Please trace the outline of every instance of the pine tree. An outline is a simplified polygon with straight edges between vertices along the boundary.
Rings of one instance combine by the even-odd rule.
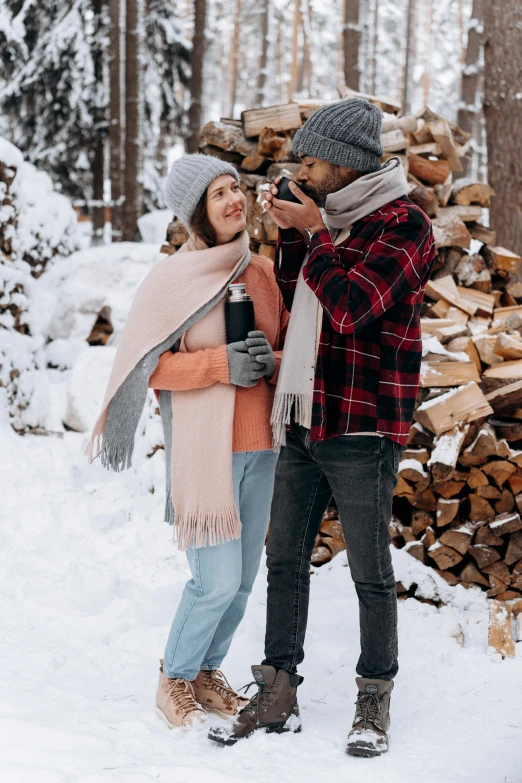
[[[123,234],[123,241],[135,241],[137,229],[137,220],[142,210],[143,188],[142,128],[143,124],[143,76],[142,69],[143,9],[142,0],[126,0],[125,61],[125,155],[124,177],[125,191]]]
[[[0,92],[0,111],[9,117],[8,136],[23,152],[28,160],[49,172],[57,184],[69,195],[88,202],[93,196],[93,170],[98,142],[107,133],[107,95],[99,78],[95,63],[96,53],[105,47],[103,20],[96,19],[92,0],[63,0],[59,3],[34,3],[27,0],[4,0],[5,8],[12,14],[12,25],[17,35],[6,43],[6,78]]]
[[[483,69],[482,65],[484,24],[483,20],[484,6],[484,0],[473,0],[472,16],[468,28],[468,36],[464,67],[461,79],[461,97],[458,114],[458,126],[472,135],[472,147],[477,150],[480,128],[482,120],[482,109],[480,101],[480,86],[483,79]],[[472,160],[466,157],[463,161],[463,169],[462,176],[468,176],[472,168]]]
[[[345,84],[356,91],[360,89],[359,54],[360,36],[361,38],[360,25],[360,4],[359,0],[344,0],[344,25],[343,30],[344,52],[344,72]]]
[[[185,144],[187,153],[195,153],[198,149],[200,132],[202,121],[203,74],[205,54],[205,39],[207,8],[206,0],[194,0],[194,31],[192,57],[191,62],[192,68],[190,80],[191,103],[188,114],[189,132]]]

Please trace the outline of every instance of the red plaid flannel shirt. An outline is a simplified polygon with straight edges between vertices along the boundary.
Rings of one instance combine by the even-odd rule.
[[[309,249],[309,256],[303,271],[305,280],[321,302],[324,311],[315,378],[310,439],[317,441],[348,433],[375,432],[388,437],[402,445],[406,445],[413,416],[419,381],[422,343],[420,321],[420,309],[426,284],[431,274],[435,252],[431,223],[423,211],[405,197],[391,202],[355,223],[348,238],[335,246],[327,229],[313,234]],[[291,310],[297,280],[308,247],[299,231],[287,232],[283,239],[280,234],[276,252],[275,275],[287,308]]]

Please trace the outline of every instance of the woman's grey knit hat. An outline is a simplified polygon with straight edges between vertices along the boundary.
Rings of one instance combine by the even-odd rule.
[[[231,164],[212,156],[197,153],[183,156],[174,162],[167,179],[164,198],[167,205],[173,212],[188,228],[190,225],[190,221],[201,198],[212,181],[223,174],[231,174],[239,184],[239,176],[237,171]]]
[[[383,154],[380,138],[382,121],[380,109],[362,98],[351,98],[322,108],[315,112],[296,133],[293,142],[293,152],[298,155],[308,155],[322,159],[338,166],[352,168],[365,174],[380,170],[380,158]]]

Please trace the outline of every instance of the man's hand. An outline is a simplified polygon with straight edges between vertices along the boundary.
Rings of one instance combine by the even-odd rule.
[[[305,228],[320,226],[324,224],[323,218],[319,209],[313,201],[300,189],[296,183],[291,182],[289,186],[292,192],[299,200],[300,204],[279,199],[276,197],[278,192],[277,185],[281,178],[277,178],[274,183],[270,185],[269,191],[265,196],[265,200],[263,204],[277,225],[283,229],[294,228],[303,233]]]

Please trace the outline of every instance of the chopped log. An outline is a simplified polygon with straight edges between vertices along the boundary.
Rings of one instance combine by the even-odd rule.
[[[407,193],[409,199],[418,206],[430,217],[434,217],[437,215],[439,208],[437,198],[433,190],[419,182]]]
[[[442,328],[449,327],[457,325],[456,324],[455,320],[451,318],[444,319],[440,318],[420,318],[421,328],[424,335],[429,335],[434,334]]]
[[[490,186],[486,183],[482,183],[476,182],[468,178],[459,178],[454,183],[452,188],[451,199],[452,203],[456,204],[465,205],[477,204],[483,207],[489,207],[491,198],[493,192]]]
[[[388,98],[384,98],[361,92],[355,90],[344,85],[340,90],[341,98],[344,99],[356,97],[361,98],[375,105],[383,112],[387,114],[398,114],[401,110],[401,106],[400,102]]]
[[[499,246],[490,247],[485,245],[481,250],[489,266],[498,273],[512,274],[516,274],[520,265],[522,258],[511,251]]]
[[[495,511],[487,499],[480,496],[474,493],[471,493],[468,499],[470,504],[469,519],[476,522],[493,519],[495,515]]]
[[[426,565],[428,564],[428,560],[425,547],[420,541],[415,540],[406,544],[405,549],[410,555]]]
[[[404,539],[405,542],[408,543],[416,540],[416,538],[412,531],[409,527],[404,525],[402,529],[402,535]]]
[[[471,236],[465,224],[458,215],[451,213],[443,217],[438,217],[432,221],[433,231],[436,248],[449,247],[456,247],[469,248],[471,240]]]
[[[222,150],[221,148],[210,145],[205,145],[200,148],[200,152],[207,155],[226,161],[237,167],[240,167],[243,159],[243,156],[236,152],[232,151]]]
[[[495,365],[503,361],[501,357],[494,353],[494,349],[497,337],[483,333],[471,338],[473,342],[482,362],[489,366]]]
[[[346,549],[346,545],[343,538],[331,537],[323,537],[323,542],[330,550],[333,557]]]
[[[520,591],[522,591],[522,575],[519,575],[514,578],[513,578],[511,583],[511,587]]]
[[[412,514],[412,518],[411,529],[415,536],[420,534],[433,524],[433,515],[425,511],[417,511]]]
[[[482,524],[478,529],[475,536],[475,544],[484,544],[484,545],[497,547],[498,546],[503,546],[504,540],[499,536],[492,532],[487,524]]]
[[[440,387],[457,386],[465,384],[471,381],[480,382],[480,377],[477,371],[476,365],[472,362],[421,362],[420,388],[425,388],[436,386]]]
[[[428,296],[436,301],[443,299],[450,304],[462,310],[471,316],[475,315],[477,307],[470,303],[462,300],[457,287],[451,275],[447,275],[436,280],[429,280],[424,291]]]
[[[488,485],[477,488],[475,494],[481,497],[491,500],[498,500],[501,496],[501,490],[496,487],[492,485],[488,484]]]
[[[468,478],[467,482],[471,489],[476,489],[488,485],[488,479],[482,471],[475,467],[471,467]]]
[[[257,109],[246,110],[241,113],[241,118],[243,125],[244,134],[247,139],[257,136],[266,128],[270,128],[274,131],[281,131],[297,129],[302,126],[299,104],[292,102],[287,104],[279,105]]]
[[[459,151],[456,146],[451,128],[448,122],[442,118],[436,121],[428,123],[432,136],[441,148],[443,156],[448,160],[452,171],[462,171],[463,167],[459,159]]]
[[[503,513],[495,517],[489,524],[490,530],[496,534],[496,535],[503,536],[509,533],[513,533],[522,529],[522,521],[520,515],[516,512],[509,513]]]
[[[408,155],[409,169],[411,174],[425,183],[429,185],[444,184],[447,178],[451,173],[451,167],[448,161],[444,160],[431,160],[409,152],[408,149]]]
[[[321,525],[321,535],[329,537],[338,538],[343,538],[343,533],[341,524],[338,519],[324,519]]]
[[[296,176],[302,164],[298,163],[285,162],[283,163],[275,163],[271,164],[266,174],[267,179],[271,182],[281,176],[286,176],[291,179],[295,180]]]
[[[522,339],[513,336],[508,334],[499,334],[497,337],[496,342],[493,349],[496,354],[507,360],[513,360],[522,359]]]
[[[267,158],[256,151],[254,151],[243,159],[241,163],[241,168],[249,172],[253,172],[265,170],[268,166],[269,162]]]
[[[493,598],[505,592],[507,586],[504,582],[493,575],[490,575],[489,578],[490,588],[487,592],[487,596],[490,598]]]
[[[500,560],[486,566],[482,569],[484,574],[493,575],[504,582],[506,586],[510,584],[511,580],[511,575],[508,567],[506,563]]]
[[[451,193],[453,179],[451,173],[446,179],[443,184],[436,184],[434,187],[434,191],[437,197],[440,206],[444,207],[447,206]]]
[[[266,244],[261,244],[258,250],[258,255],[268,259],[273,262],[275,261],[275,251],[276,249],[274,245]]]
[[[457,499],[451,499],[439,498],[437,504],[437,527],[443,527],[451,523],[455,518],[458,512],[460,501]]]
[[[396,152],[408,149],[408,141],[401,128],[397,128],[395,129],[381,133],[381,144],[385,153]]]
[[[259,139],[257,145],[257,151],[260,155],[281,161],[283,157],[291,151],[291,140],[289,136],[282,135],[276,132],[271,127],[264,127],[259,134]],[[277,154],[283,151],[284,154],[278,158]]]
[[[485,378],[491,378],[502,379],[509,383],[511,383],[522,379],[522,361],[511,361],[507,362],[504,362],[500,365],[488,368],[484,373]]]
[[[480,206],[472,205],[454,205],[447,207],[443,207],[439,209],[439,217],[442,218],[452,215],[456,215],[459,219],[465,223],[471,222],[473,223],[477,221],[482,217],[483,211]]]
[[[488,227],[485,226],[479,222],[470,226],[469,229],[473,238],[485,244],[495,246],[497,239],[496,232]]]
[[[515,531],[510,537],[505,557],[505,561],[509,567],[522,558],[522,531]]]
[[[472,543],[474,532],[474,528],[470,524],[466,525],[462,525],[461,527],[444,531],[440,537],[441,543],[452,548],[462,555],[466,554]]]
[[[475,382],[471,382],[466,385],[428,401],[419,406],[415,414],[414,418],[437,435],[441,434],[460,424],[464,424],[491,414],[493,410],[485,398],[483,393]]]
[[[256,149],[256,144],[246,140],[241,129],[221,122],[210,121],[204,125],[200,133],[200,146],[210,145],[225,151],[232,151],[244,156],[254,153]]]
[[[466,336],[468,331],[466,323],[458,323],[458,320],[454,326],[443,327],[436,330],[434,334],[441,344],[446,344],[453,340],[463,336]],[[467,321],[467,315],[461,311],[463,316]],[[450,308],[450,310],[456,311],[458,308]],[[426,360],[429,361],[429,360],[426,356]]]
[[[403,460],[400,462],[398,474],[400,476],[408,481],[414,482],[418,482],[422,479],[426,478],[428,474],[424,471],[423,465],[415,460]]]
[[[444,571],[457,565],[461,562],[463,558],[462,555],[450,547],[442,545],[438,540],[428,551],[428,555],[436,562],[437,566],[440,570]]]
[[[489,463],[482,468],[483,472],[488,475],[491,476],[498,486],[501,487],[517,469],[515,465],[511,462],[506,460],[496,460]]]
[[[495,432],[491,426],[486,423],[480,429],[475,439],[461,454],[459,458],[460,464],[464,466],[474,466],[486,464],[488,458],[497,454],[497,441]]]
[[[512,512],[515,506],[515,501],[513,495],[509,490],[505,488],[502,491],[500,499],[494,503],[496,512],[496,514],[508,513]]]
[[[404,496],[409,496],[413,495],[416,491],[414,487],[410,484],[402,477],[398,476],[396,485],[392,494],[399,497]]]
[[[424,465],[428,462],[430,455],[426,448],[406,448],[404,452],[402,457],[403,461],[410,459],[414,459]]]
[[[471,561],[464,566],[459,575],[459,581],[464,582],[471,582],[485,586],[489,586],[489,582]]]
[[[506,440],[499,440],[497,447],[497,456],[506,459],[511,459],[513,453]]]
[[[439,479],[446,479],[454,469],[455,469],[461,448],[469,428],[469,424],[461,427],[456,427],[449,431],[437,437],[434,442],[434,448],[429,461],[428,466],[433,476]]]
[[[514,599],[520,599],[522,595],[520,591],[509,589],[499,594],[495,597],[495,599],[503,602],[510,601]],[[518,641],[522,640],[520,637],[520,631],[519,634],[519,638],[514,641]]]
[[[501,387],[486,395],[486,399],[496,413],[507,415],[511,412],[516,411],[522,404],[522,380]]]
[[[408,149],[409,153],[418,155],[422,156],[433,157],[439,157],[442,152],[440,145],[433,141],[420,144],[411,144]],[[412,133],[413,140],[415,138]]]
[[[498,419],[493,419],[491,420],[500,436],[510,442],[522,439],[522,422],[515,420],[511,421]]]
[[[458,579],[456,575],[449,571],[442,571],[438,569],[434,568],[433,570],[441,577],[451,586],[458,584]]]
[[[427,550],[436,543],[436,537],[434,532],[432,528],[428,527],[425,533],[421,539],[423,545]]]
[[[457,290],[461,298],[471,304],[475,304],[477,308],[475,314],[480,317],[492,318],[495,306],[495,296],[472,288],[466,288],[461,286],[457,286]]]
[[[517,495],[522,492],[522,471],[519,469],[517,469],[517,472],[512,475],[508,480],[509,487],[513,495]]]
[[[448,499],[458,495],[467,482],[461,481],[448,480],[434,484],[433,489],[440,495],[445,499]]]
[[[415,132],[419,121],[415,115],[407,115],[402,117],[396,117],[382,121],[381,133],[383,134],[400,128],[405,133]]]
[[[475,544],[470,547],[468,551],[469,553],[475,560],[479,569],[480,569],[500,559],[500,553],[492,547],[481,544]]]
[[[432,490],[428,488],[422,491],[417,492],[409,498],[410,503],[417,509],[428,511],[435,511],[437,507],[437,500]]]
[[[511,572],[515,575],[522,575],[522,559],[516,563]]]
[[[511,621],[511,609],[510,605],[502,601],[492,600],[490,604],[488,646],[493,651],[501,655],[502,658],[515,656],[515,645],[512,634]]]
[[[325,564],[332,559],[332,554],[329,548],[323,545],[319,545],[314,548],[311,559],[311,565],[316,566],[320,566]]]
[[[408,439],[408,446],[431,446],[434,438],[433,433],[425,429],[419,422],[416,421],[412,423]]]

